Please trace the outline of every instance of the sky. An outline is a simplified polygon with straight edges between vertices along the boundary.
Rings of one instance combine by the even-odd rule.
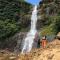
[[[33,5],[38,5],[41,0],[24,0],[32,4]]]

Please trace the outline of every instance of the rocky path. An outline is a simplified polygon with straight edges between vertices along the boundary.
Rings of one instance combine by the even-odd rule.
[[[4,50],[0,50],[0,60],[16,60],[17,55],[8,51]]]
[[[28,55],[20,55],[18,59],[19,60],[60,60],[60,41],[58,40],[54,40],[53,42],[49,43],[48,43],[47,47],[43,49],[44,48],[35,49],[31,51]]]
[[[60,40],[55,40],[53,41],[47,44],[49,45],[45,46],[47,47],[43,49],[44,48],[34,49],[29,53],[27,54],[23,54],[23,55],[19,53],[19,55],[17,55],[14,53],[4,50],[0,50],[0,60],[60,60]]]

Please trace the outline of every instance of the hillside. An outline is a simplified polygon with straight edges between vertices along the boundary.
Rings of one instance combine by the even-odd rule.
[[[60,60],[60,40],[58,39],[54,39],[55,38],[57,33],[60,32],[60,1],[58,0],[48,0],[50,1],[46,0],[42,0],[39,4],[38,9],[38,14],[37,29],[39,34],[39,38],[41,39],[41,37],[46,35],[47,37],[48,43],[45,48],[40,48],[32,49],[30,53],[26,54],[22,54],[20,53],[22,48],[21,45],[23,41],[23,38],[25,38],[27,33],[30,28],[30,24],[31,20],[30,19],[32,10],[32,6],[31,4],[26,2],[23,0],[0,0],[0,60]],[[39,41],[38,43],[40,43],[40,40]],[[50,38],[50,43],[49,41]],[[52,39],[53,38],[53,41]]]
[[[24,15],[27,15],[30,10],[32,6],[32,5],[28,3],[23,0],[22,1],[20,0],[11,0],[13,1],[7,0],[0,0],[0,40],[3,40],[7,38],[8,37],[12,36],[19,31],[21,31],[21,29],[27,27],[27,23],[26,25],[24,20],[26,20],[28,22],[25,18]]]
[[[57,34],[58,31],[59,33],[60,29],[60,6],[59,8],[60,4],[60,1],[58,0],[48,0],[50,1],[46,0],[42,0],[44,1],[40,2],[39,11],[39,15],[40,13],[42,20],[41,18],[42,24],[43,24],[42,29],[40,33],[42,35],[48,35],[55,34],[53,35]]]
[[[14,1],[16,0],[9,1],[11,0],[0,0],[0,4],[1,2],[0,7],[0,39],[2,40],[6,39],[6,38],[14,35],[15,33],[23,31],[21,32],[27,32],[30,28],[30,20],[32,8],[32,5],[28,3],[23,0],[24,1],[18,0]],[[41,31],[40,34],[43,35],[49,35],[54,34],[54,35],[58,32],[60,31],[60,22],[59,24],[60,20],[59,21],[60,17],[60,7],[59,9],[60,4],[59,0],[54,0],[56,1],[52,0],[50,1],[44,0],[41,2],[40,3],[40,4],[38,8],[38,17],[37,26],[38,32],[40,30]]]

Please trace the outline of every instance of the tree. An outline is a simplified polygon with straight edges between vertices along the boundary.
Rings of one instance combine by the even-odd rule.
[[[31,7],[31,4],[27,3],[23,0],[0,0],[0,40],[2,40],[6,38],[11,36],[22,29],[23,28],[21,22],[22,18],[20,18],[24,16],[23,15],[27,14],[27,11],[28,13]]]

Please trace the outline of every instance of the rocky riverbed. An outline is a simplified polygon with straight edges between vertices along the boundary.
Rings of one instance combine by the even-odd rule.
[[[26,55],[20,55],[18,59],[19,60],[60,60],[60,41],[56,39],[57,40],[51,41],[53,42],[48,43],[47,47],[43,49],[44,48],[35,49],[31,51],[28,55],[24,54]]]
[[[17,55],[13,53],[6,50],[0,50],[0,60],[15,60]]]
[[[45,47],[47,48],[43,48],[33,49],[30,53],[26,54],[19,54],[21,53],[18,54],[11,52],[7,50],[0,50],[0,60],[60,60],[60,40],[56,39],[51,42],[49,42],[47,46]]]

